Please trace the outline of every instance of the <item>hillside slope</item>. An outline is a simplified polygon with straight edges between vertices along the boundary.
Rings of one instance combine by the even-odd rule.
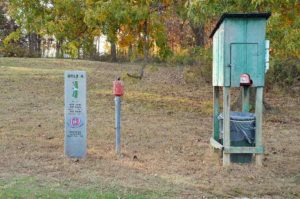
[[[300,98],[294,98],[276,93],[266,93],[266,100],[274,109],[270,112],[265,114],[263,127],[266,152],[263,168],[258,168],[253,165],[233,165],[229,168],[223,168],[217,155],[210,150],[209,141],[212,129],[212,87],[200,80],[195,83],[185,83],[182,68],[147,66],[143,80],[128,78],[125,73],[138,71],[139,66],[132,64],[119,64],[72,60],[37,59],[0,58],[0,83],[1,87],[0,106],[0,199],[18,195],[27,197],[48,196],[70,197],[89,198],[98,196],[89,194],[99,192],[102,198],[128,197],[135,196],[141,198],[197,198],[201,196],[222,198],[240,196],[274,198],[300,198],[300,125]],[[63,156],[64,130],[64,83],[63,74],[65,70],[86,70],[88,75],[88,154],[86,160],[72,161]],[[125,82],[125,95],[122,99],[122,158],[117,158],[114,153],[114,97],[112,93],[112,82],[116,76],[121,76]],[[74,195],[74,190],[80,191],[82,197]],[[111,195],[101,195],[101,193],[114,193]],[[53,190],[47,192],[42,190]]]

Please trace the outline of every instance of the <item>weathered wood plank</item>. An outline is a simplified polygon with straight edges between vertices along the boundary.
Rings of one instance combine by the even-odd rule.
[[[224,148],[224,153],[247,153],[262,154],[264,153],[264,148],[262,147],[227,147],[229,148]]]
[[[223,149],[223,145],[221,144],[212,137],[210,139],[210,145],[214,148],[222,150]]]
[[[262,135],[262,124],[263,106],[263,87],[257,87],[256,90],[256,101],[255,105],[256,123],[256,132],[255,139],[256,147],[262,147],[263,144],[261,143],[263,142]],[[256,154],[256,165],[262,165],[263,154]]]
[[[245,86],[243,86],[242,89],[242,111],[245,112],[249,112],[250,110],[250,102],[249,104],[250,98],[250,88]]]
[[[225,148],[231,147],[230,146],[230,87],[223,87],[223,114],[224,118],[223,123],[223,133],[224,131],[223,140],[223,144]],[[223,166],[231,165],[230,164],[230,154],[226,153],[223,153]]]
[[[214,97],[213,101],[214,105],[213,110],[213,118],[214,128],[213,133],[213,137],[217,142],[219,139],[219,122],[217,116],[218,118],[219,112],[219,87],[215,86],[213,88],[213,93]]]

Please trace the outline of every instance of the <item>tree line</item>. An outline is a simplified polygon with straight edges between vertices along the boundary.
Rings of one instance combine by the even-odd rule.
[[[111,61],[144,59],[142,60],[172,61],[185,64],[191,64],[205,60],[210,61],[211,42],[207,37],[221,14],[227,12],[273,12],[267,27],[267,36],[271,41],[271,55],[278,63],[272,65],[285,65],[279,60],[299,60],[300,54],[299,48],[300,44],[300,5],[299,0],[286,0],[280,1],[272,0],[150,0],[28,0],[1,0],[0,5],[0,56],[17,56],[40,57],[44,48],[52,47],[56,49],[56,57],[62,57],[66,54],[73,58],[97,59],[99,55],[94,44],[94,38],[102,35],[106,36],[110,49],[109,57]],[[299,63],[293,63],[294,67],[288,73],[294,73]],[[279,68],[277,72],[285,69]],[[300,70],[296,70],[298,75]]]

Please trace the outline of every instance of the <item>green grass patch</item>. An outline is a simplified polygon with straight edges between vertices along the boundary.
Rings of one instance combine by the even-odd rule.
[[[71,199],[117,199],[121,198],[128,199],[139,199],[154,198],[153,193],[138,194],[124,193],[116,191],[100,191],[95,188],[89,188],[91,189],[83,188],[77,188],[73,190],[69,190],[56,184],[55,185],[47,184],[39,181],[32,177],[25,177],[16,179],[10,181],[0,180],[0,199],[21,199],[25,198],[36,199],[62,199],[66,198]]]

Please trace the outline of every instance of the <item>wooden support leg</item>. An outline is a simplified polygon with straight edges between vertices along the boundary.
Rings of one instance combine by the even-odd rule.
[[[229,147],[230,147],[230,87],[223,87],[223,114],[224,118],[223,123],[223,134],[224,132],[223,139],[223,145],[225,149]],[[228,153],[224,153],[223,151],[223,166],[226,166],[230,165],[230,154]]]
[[[214,128],[213,133],[213,137],[215,141],[219,141],[219,122],[217,116],[218,118],[219,112],[219,87],[215,86],[213,88],[213,94],[214,98],[213,101],[214,105],[213,110],[214,111],[213,114],[214,114],[213,117]]]
[[[257,87],[256,90],[256,101],[255,105],[256,123],[256,132],[255,137],[256,147],[262,147],[262,123],[263,105],[263,87]],[[256,165],[260,166],[262,165],[263,155],[264,154],[256,154]]]
[[[242,111],[245,112],[249,112],[250,110],[250,106],[249,102],[250,96],[250,88],[245,86],[243,86],[242,89]]]

